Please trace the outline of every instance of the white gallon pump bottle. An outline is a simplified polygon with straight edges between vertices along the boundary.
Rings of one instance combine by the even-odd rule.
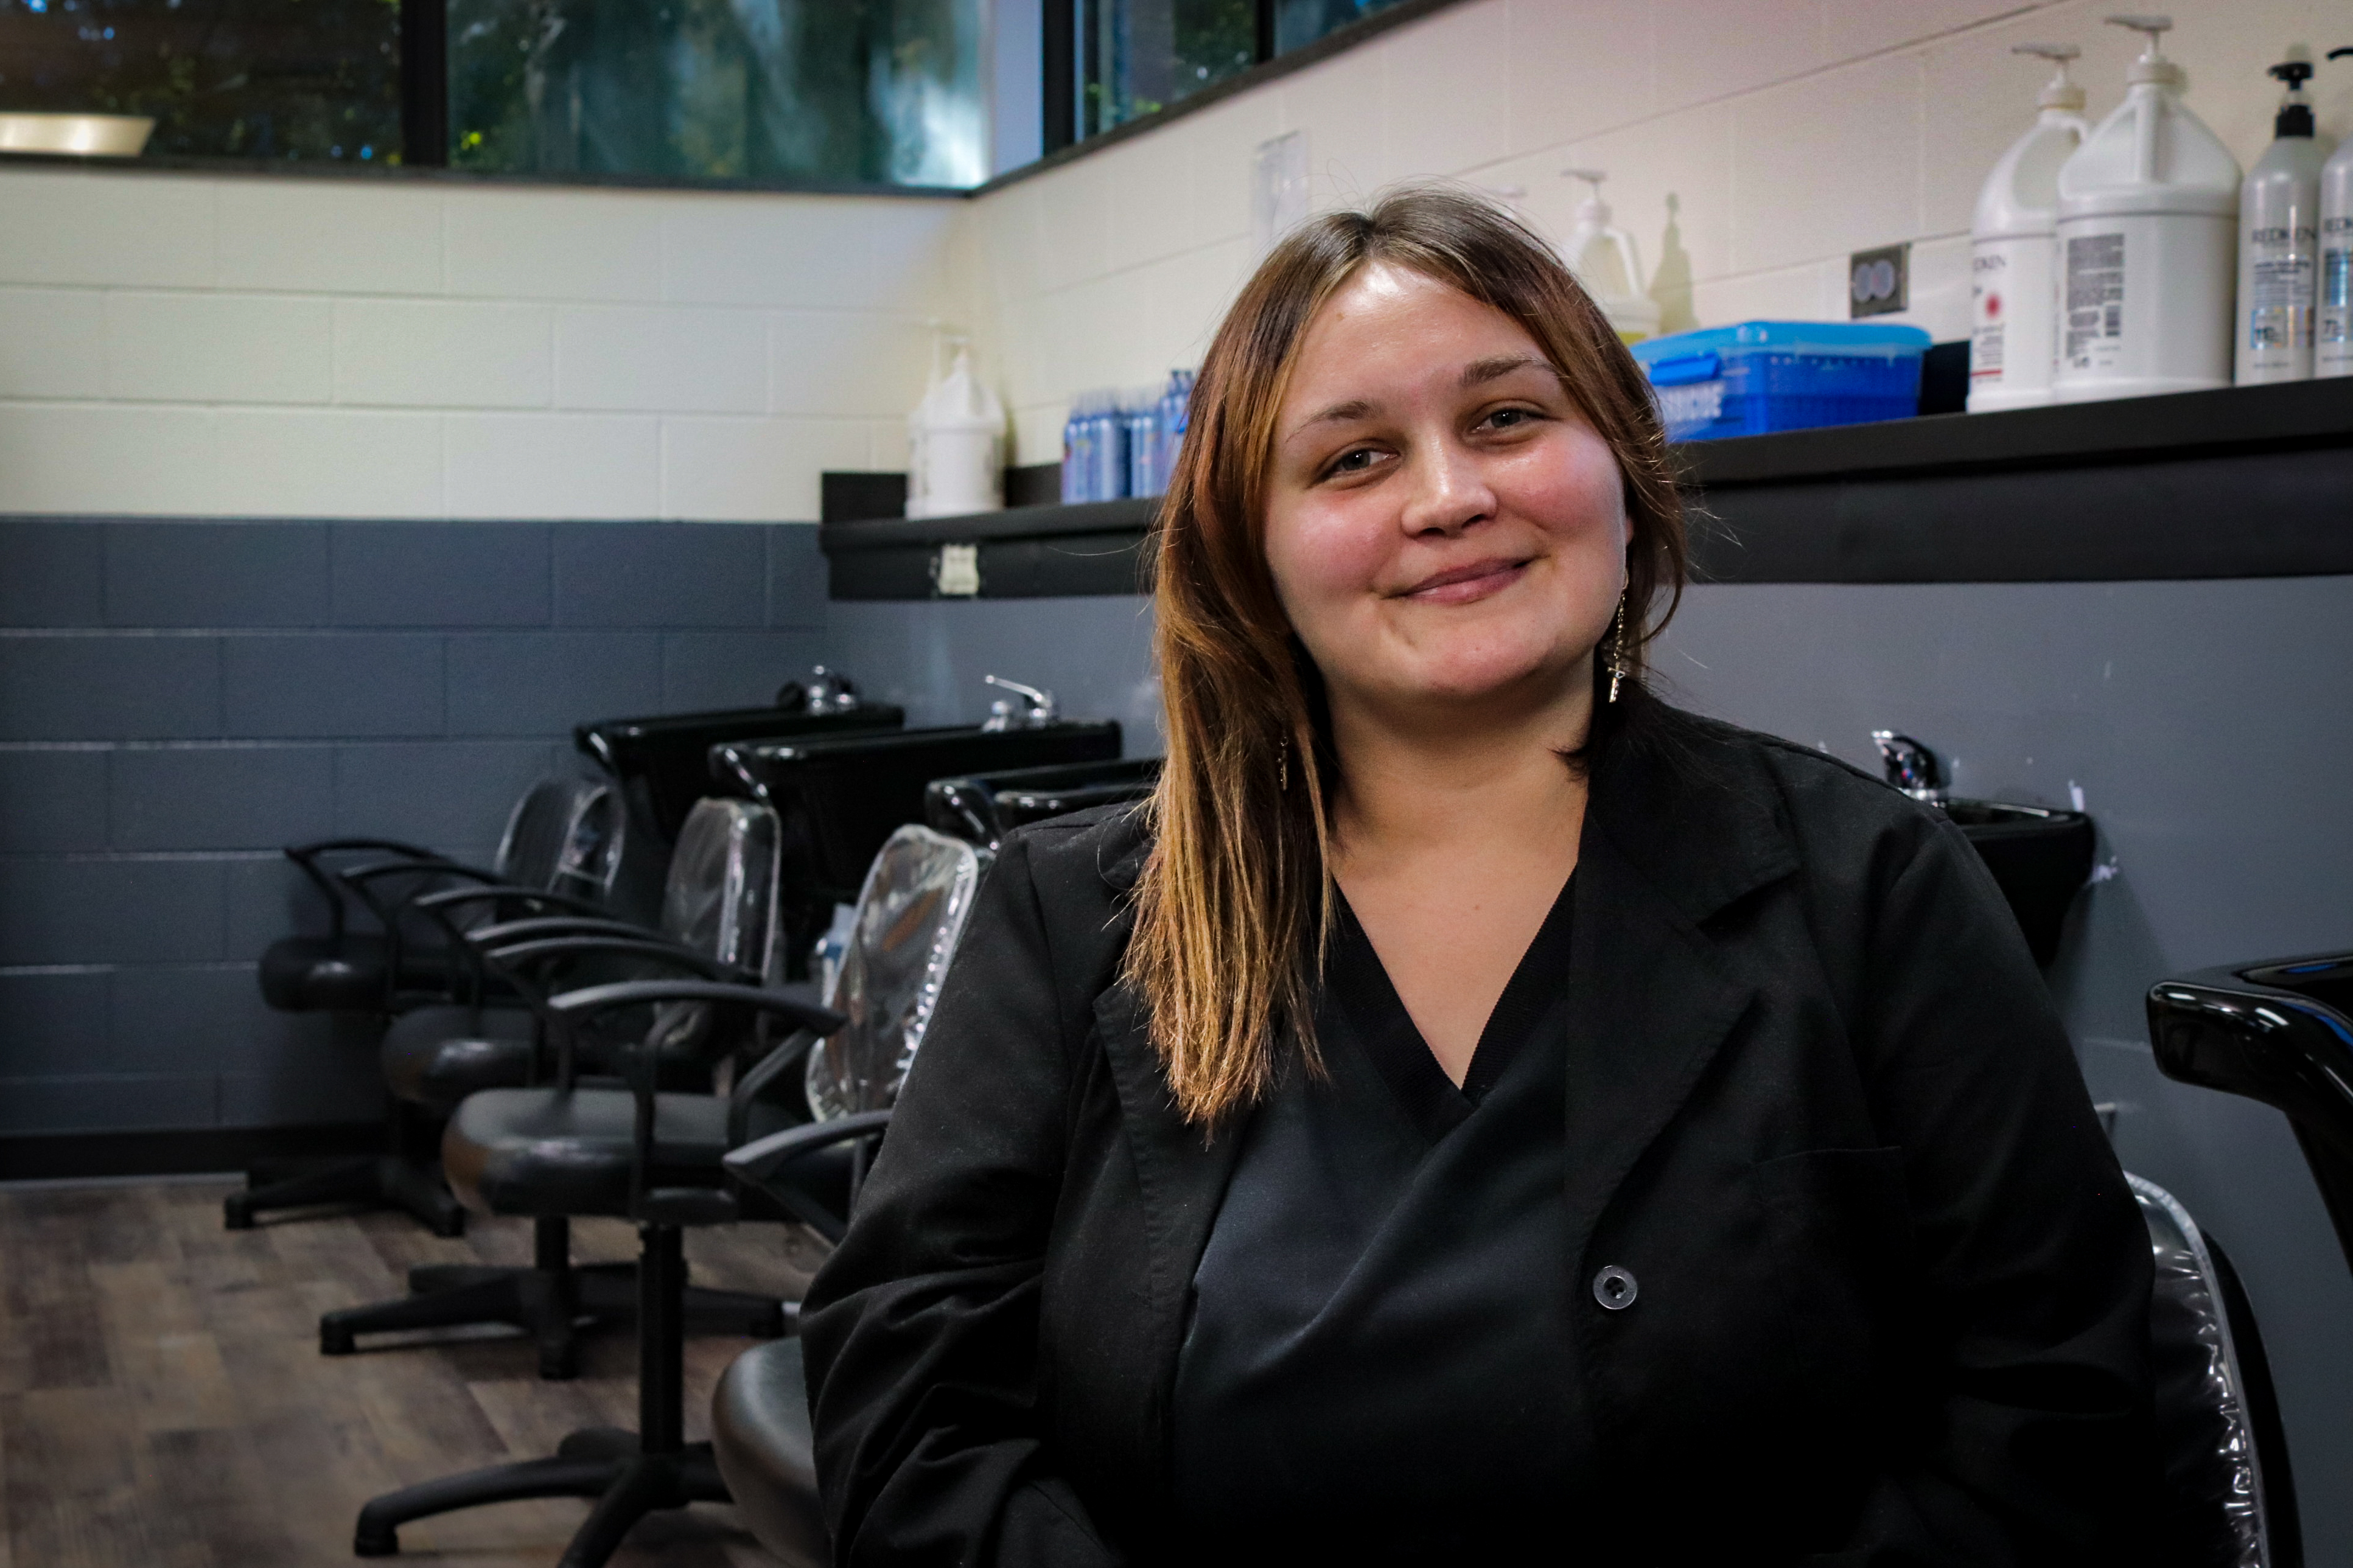
[[[2353,138],[2349,138],[2329,159],[2321,173],[2319,202],[2320,227],[2315,362],[2315,377],[2353,376]],[[2329,50],[2328,60],[2353,56],[2353,47]]]
[[[2068,62],[2082,54],[2075,45],[2021,44],[2010,51],[2053,61],[2054,75],[2040,94],[2037,122],[2003,154],[1981,188],[1972,228],[1972,325],[1968,411],[1988,412],[2049,403],[2057,352],[2056,217],[2058,172],[2090,131],[2083,113],[2084,90],[2068,76]]]
[[[1600,184],[1607,176],[1603,171],[1574,168],[1563,171],[1564,175],[1589,183],[1591,192],[1579,205],[1565,257],[1570,268],[1609,321],[1621,341],[1629,344],[1659,335],[1662,313],[1657,302],[1649,298],[1633,237],[1609,224],[1611,210],[1600,196]]]
[[[926,395],[908,417],[910,457],[905,517],[913,518],[953,516],[1003,509],[1005,414],[1001,401],[974,374],[965,341],[951,338],[955,352],[952,366],[944,377],[935,373]]]
[[[2292,59],[2268,68],[2288,89],[2275,117],[2275,138],[2249,172],[2242,189],[2235,337],[2235,381],[2242,385],[2309,379],[2313,374],[2320,184],[2328,146],[2316,139],[2313,111],[2302,86],[2315,72],[2310,62]]]
[[[2182,73],[2160,50],[2161,35],[2173,25],[2166,16],[2129,15],[2105,20],[2146,34],[2149,44],[2129,70],[2126,100],[2099,125],[2059,171],[2057,237],[2060,253],[2061,352],[2052,391],[2060,403],[2218,388],[2231,384],[2239,167],[2225,145],[2181,101]]]

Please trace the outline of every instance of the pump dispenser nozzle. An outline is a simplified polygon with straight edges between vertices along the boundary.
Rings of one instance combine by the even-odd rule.
[[[2073,80],[2069,73],[2069,62],[2082,56],[2080,47],[2070,44],[2029,43],[2013,46],[2010,53],[2052,60],[2055,67],[2054,76],[2042,90],[2038,101],[2039,107],[2080,112],[2085,105],[2085,94],[2081,85]]]
[[[2146,34],[2148,40],[2145,53],[2136,60],[2126,75],[2129,83],[2151,82],[2177,88],[2184,83],[2180,68],[2161,54],[2161,35],[2174,26],[2171,16],[2149,14],[2116,14],[2105,18],[2105,23]]]
[[[1586,182],[1590,188],[1587,196],[1578,210],[1578,217],[1606,224],[1610,215],[1610,209],[1602,199],[1600,187],[1607,176],[1605,171],[1585,168],[1571,168],[1561,171],[1564,176]]]
[[[2307,60],[2292,58],[2268,68],[2267,73],[2285,84],[2286,91],[2275,117],[2274,136],[2311,138],[2316,133],[2312,107],[2303,92],[2304,84],[2315,74],[2315,67]]]

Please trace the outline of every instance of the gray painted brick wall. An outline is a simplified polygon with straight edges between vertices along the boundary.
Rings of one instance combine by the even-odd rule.
[[[0,518],[0,1135],[365,1120],[381,1106],[371,1036],[364,1022],[275,1015],[260,1003],[253,965],[269,941],[321,924],[323,910],[278,849],[288,842],[353,834],[402,838],[487,861],[511,804],[535,777],[575,765],[568,731],[586,718],[760,703],[822,657],[826,580],[813,527],[663,523],[447,523]]]

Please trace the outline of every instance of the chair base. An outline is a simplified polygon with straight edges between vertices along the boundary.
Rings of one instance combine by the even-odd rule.
[[[636,1435],[611,1427],[575,1432],[565,1439],[553,1458],[519,1462],[428,1481],[373,1500],[362,1509],[354,1536],[354,1553],[367,1558],[398,1553],[397,1527],[411,1521],[494,1502],[554,1497],[593,1499],[596,1505],[559,1560],[559,1568],[603,1568],[633,1527],[648,1514],[697,1503],[732,1500],[707,1444],[689,1445],[670,1453],[643,1453]]]
[[[438,1236],[450,1238],[464,1235],[465,1212],[431,1166],[401,1156],[387,1154],[340,1162],[297,1174],[284,1174],[281,1169],[258,1169],[248,1174],[248,1189],[224,1199],[225,1226],[231,1230],[250,1229],[261,1211],[331,1205],[403,1209]]]
[[[409,1270],[409,1295],[398,1300],[327,1312],[319,1321],[322,1354],[353,1354],[356,1335],[504,1323],[535,1342],[541,1378],[560,1381],[577,1375],[580,1331],[635,1325],[638,1309],[638,1266],[631,1262],[574,1267],[565,1262],[552,1267],[422,1266]],[[682,1307],[688,1331],[774,1339],[787,1331],[787,1309],[780,1300],[754,1293],[688,1287]],[[569,1246],[566,1237],[556,1243],[558,1258]],[[542,1221],[539,1225],[563,1226],[564,1221]]]

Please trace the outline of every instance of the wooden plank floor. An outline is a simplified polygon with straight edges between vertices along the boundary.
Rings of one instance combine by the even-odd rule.
[[[626,1330],[591,1336],[575,1382],[542,1383],[529,1342],[503,1335],[373,1349],[331,1360],[316,1351],[320,1312],[396,1295],[413,1263],[529,1261],[527,1223],[476,1219],[463,1240],[440,1240],[393,1213],[281,1219],[243,1233],[224,1230],[220,1205],[227,1183],[163,1183],[66,1188],[0,1188],[0,1568],[311,1568],[348,1561],[355,1511],[370,1495],[464,1468],[547,1454],[568,1430],[593,1424],[635,1427],[634,1344]],[[508,1503],[403,1526],[401,1560],[478,1568],[536,1568],[554,1563],[587,1508],[584,1502]],[[797,1297],[815,1244],[772,1225],[691,1232],[687,1246],[695,1282]],[[700,1506],[648,1521],[614,1562],[628,1568],[747,1568],[773,1564],[726,1507]],[[722,1368],[752,1341],[701,1337],[688,1342],[688,1435],[707,1436],[709,1394]],[[636,1246],[630,1226],[599,1220],[576,1226],[575,1250],[580,1261],[628,1258]]]

